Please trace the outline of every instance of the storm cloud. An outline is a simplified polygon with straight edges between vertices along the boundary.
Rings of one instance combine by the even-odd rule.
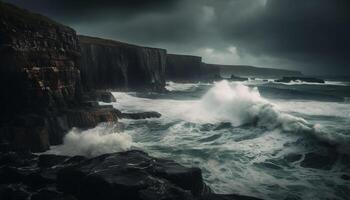
[[[307,74],[350,75],[350,61],[349,57],[350,49],[350,0],[310,0],[306,1],[296,0],[128,0],[122,1],[100,0],[7,0],[6,1],[45,15],[75,28],[79,34],[91,35],[144,45],[166,48],[170,53],[177,53],[201,55],[205,62],[225,64],[244,64],[260,66],[300,70]]]

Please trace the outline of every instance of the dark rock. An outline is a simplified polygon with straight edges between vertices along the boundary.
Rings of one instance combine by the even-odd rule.
[[[167,54],[166,79],[169,80],[179,82],[196,82],[200,81],[205,82],[209,82],[222,80],[220,73],[220,68],[212,67],[202,62],[202,58],[197,56],[187,55]]]
[[[99,101],[103,102],[108,103],[116,102],[116,100],[112,93],[108,91],[98,90],[93,90],[87,93],[88,97],[87,98],[91,101]]]
[[[117,122],[118,120],[118,115],[119,111],[115,109],[111,106],[101,106],[97,107],[93,107],[89,108],[85,107],[80,109],[74,109],[66,110],[67,117],[68,119],[68,123],[70,127],[87,128],[92,128],[98,125],[99,123],[104,122]]]
[[[13,126],[9,129],[13,146],[18,147],[22,149],[29,149],[35,152],[38,152],[48,150],[50,145],[49,138],[49,132],[46,119],[44,117],[37,115],[29,114],[27,115],[23,115],[16,117],[13,123]]]
[[[86,200],[105,199],[129,199],[156,200],[160,199],[181,200],[190,200],[201,199],[205,200],[236,199],[256,199],[237,195],[224,195],[214,194],[208,186],[203,181],[201,170],[197,168],[187,168],[173,161],[151,157],[145,153],[140,151],[129,151],[127,152],[108,154],[89,159],[79,156],[72,157],[52,155],[40,155],[39,157],[31,154],[17,153],[6,153],[6,155],[0,154],[0,158],[9,157],[12,159],[2,159],[8,161],[0,163],[0,199],[62,200],[69,200],[82,199]],[[31,162],[24,162],[18,168],[18,158],[25,160],[31,160]]]
[[[80,78],[78,66],[80,50],[75,32],[73,29],[59,24],[43,16],[34,14],[6,3],[0,3],[0,21],[7,22],[1,24],[0,34],[2,38],[0,42],[0,57],[1,63],[0,84],[1,90],[5,98],[1,98],[2,105],[6,105],[1,112],[10,114],[23,112],[24,109],[34,113],[39,111],[43,112],[50,108],[66,106],[75,103],[75,98],[79,93]],[[44,44],[50,44],[48,47]]]
[[[207,67],[215,68],[219,70],[221,75],[225,77],[228,77],[234,74],[238,76],[246,76],[251,77],[249,76],[260,77],[266,77],[264,78],[270,77],[272,78],[284,76],[302,76],[302,73],[298,71],[287,70],[270,68],[261,67],[257,67],[244,65],[229,65],[211,64],[207,64],[206,63]]]
[[[109,154],[90,159],[74,167],[71,167],[61,170],[58,176],[58,182],[59,186],[63,191],[81,196],[85,199],[93,199],[97,197],[101,199],[117,198],[124,199],[151,199],[156,196],[160,199],[164,199],[164,195],[169,195],[175,199],[189,199],[193,196],[199,196],[209,191],[204,185],[200,170],[196,168],[186,168],[172,161],[164,160],[153,158],[142,152],[138,151],[129,151],[129,152]]]
[[[236,76],[232,74],[229,80],[234,81],[247,81],[250,79],[247,78]]]
[[[82,81],[85,87],[89,89],[118,89],[141,90],[152,90],[163,91],[165,86],[165,81],[164,76],[166,61],[166,50],[161,49],[137,46],[120,42],[85,36],[79,36],[80,43],[82,51],[82,66],[81,71]]]
[[[314,83],[325,83],[325,81],[321,79],[309,77],[284,77],[281,79],[275,80],[275,82],[279,82],[288,83],[294,81],[300,81]]]
[[[161,116],[161,114],[157,112],[143,112],[139,113],[120,113],[119,116],[121,118],[132,119],[136,120],[140,119],[155,118],[160,118]]]
[[[26,186],[25,186],[21,184],[13,184],[9,185],[0,185],[0,199],[3,200],[28,200],[30,197],[31,193]]]
[[[18,183],[23,180],[23,176],[24,177],[17,169],[18,168],[10,167],[1,167],[0,170],[0,184],[5,184]]]
[[[167,53],[166,60],[166,79],[168,80],[184,82],[199,81],[201,80],[201,76],[202,58],[197,56],[184,55],[168,54]]]
[[[57,23],[43,16],[31,13],[27,11],[5,3],[0,2],[0,21],[6,23],[1,23],[0,34],[0,58],[1,62],[0,77],[0,87],[4,98],[0,99],[1,105],[4,105],[0,117],[1,130],[7,130],[2,133],[2,137],[11,144],[13,148],[19,147],[23,149],[28,149],[34,151],[44,151],[48,149],[50,144],[50,137],[55,138],[55,128],[51,127],[53,121],[49,120],[50,117],[57,116],[60,109],[78,104],[78,98],[81,94],[80,84],[79,63],[79,59],[80,49],[77,41],[77,37],[73,29]]]
[[[67,156],[53,155],[44,154],[39,156],[38,165],[41,168],[49,168],[59,164],[62,163],[70,158],[70,157]]]
[[[0,73],[0,89],[3,95],[0,102],[3,106],[0,118],[0,143],[9,143],[9,149],[18,150],[29,150],[33,152],[40,152],[48,150],[50,145],[61,145],[64,134],[73,127],[86,128],[94,127],[101,122],[117,122],[117,116],[112,108],[100,107],[91,101],[89,106],[83,102],[84,93],[80,76],[81,64],[81,51],[77,35],[74,30],[39,14],[35,14],[6,3],[0,2],[0,27],[0,58],[1,62]],[[135,71],[135,74],[148,74],[148,68],[153,66],[154,62],[147,62],[149,57],[153,56],[146,49],[144,53],[137,51],[141,57],[140,62],[147,63],[142,65],[143,70]],[[104,101],[114,101],[113,96],[107,92],[98,92],[97,99]],[[159,75],[148,76],[149,80],[159,80]],[[128,77],[130,82],[141,77]],[[140,65],[136,62],[135,69]],[[131,76],[133,71],[131,69],[129,75]]]
[[[33,166],[36,164],[37,156],[28,152],[24,151],[26,152],[0,152],[0,166],[5,166],[20,167],[24,167]]]
[[[32,195],[31,200],[76,200],[76,198],[74,196],[68,195],[63,194],[59,192],[54,189],[50,188],[45,188],[47,189],[43,189],[37,192]]]
[[[202,63],[201,66],[201,72],[200,70],[201,76],[201,81],[208,82],[218,81],[223,80],[223,77],[221,76],[220,69],[216,67],[212,67],[212,66],[205,64],[207,63]]]

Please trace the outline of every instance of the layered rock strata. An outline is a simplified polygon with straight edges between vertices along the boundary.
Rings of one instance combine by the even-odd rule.
[[[3,107],[0,116],[0,143],[11,143],[15,149],[29,149],[33,151],[44,151],[48,149],[50,144],[61,144],[64,133],[74,126],[91,127],[102,121],[116,121],[113,108],[100,110],[95,106],[87,106],[83,101],[83,94],[80,76],[80,48],[77,35],[73,29],[55,22],[38,14],[34,14],[11,5],[0,2],[0,88],[2,92],[0,102]]]
[[[142,90],[163,91],[165,86],[165,81],[164,76],[166,64],[166,50],[154,48],[132,45],[116,41],[84,36],[79,36],[79,39],[82,52],[82,62],[81,75],[83,84],[88,89],[110,89],[133,90]]]

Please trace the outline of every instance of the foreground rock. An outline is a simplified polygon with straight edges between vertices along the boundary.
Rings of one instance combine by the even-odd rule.
[[[145,200],[160,200],[158,199],[180,200],[189,199],[187,200],[201,199],[205,200],[248,199],[257,199],[236,195],[224,195],[214,194],[210,189],[203,181],[200,168],[188,168],[178,164],[174,161],[154,158],[141,151],[128,151],[128,152],[108,154],[89,159],[81,156],[72,157],[51,155],[44,155],[38,156],[28,153],[16,153],[12,152],[0,153],[0,199],[26,199],[31,200],[42,199],[49,200],[53,199],[104,200],[122,199]]]
[[[275,80],[275,82],[279,82],[288,83],[295,81],[293,82],[299,81],[313,83],[325,83],[325,81],[321,79],[309,77],[284,77],[281,79]]]

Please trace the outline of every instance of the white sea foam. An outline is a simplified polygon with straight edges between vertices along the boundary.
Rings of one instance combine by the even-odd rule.
[[[207,114],[214,115],[219,121],[228,121],[235,125],[240,125],[252,123],[256,124],[258,126],[267,128],[271,130],[273,129],[280,128],[284,131],[309,131],[313,130],[313,126],[303,119],[280,112],[276,107],[265,99],[261,97],[256,87],[252,89],[240,83],[230,83],[226,81],[222,81],[215,84],[202,99],[200,103],[201,107],[200,108],[205,110]]]
[[[69,156],[77,155],[81,155],[89,157],[97,156],[102,154],[109,153],[124,151],[130,148],[132,144],[132,140],[131,136],[125,133],[120,133],[113,131],[114,127],[106,124],[101,124],[93,129],[85,130],[81,130],[74,128],[65,136],[63,141],[63,145],[52,147],[47,153],[63,155],[71,155]]]
[[[192,90],[197,88],[201,85],[211,85],[208,83],[200,83],[202,82],[194,83],[178,83],[170,81],[166,83],[166,89],[169,91],[185,91]]]
[[[272,101],[262,98],[257,88],[251,88],[244,85],[244,83],[238,82],[221,81],[214,84],[212,88],[199,100],[179,100],[139,98],[125,93],[113,93],[119,101],[113,105],[119,109],[129,111],[156,111],[162,113],[162,122],[170,122],[176,120],[180,120],[197,124],[229,122],[234,126],[238,126],[248,124],[259,127],[265,128],[272,131],[277,130],[284,132],[303,133],[311,134],[323,140],[333,143],[348,143],[349,139],[348,136],[335,133],[319,125],[316,126],[303,118],[294,116],[288,113],[293,111],[294,107],[298,113],[310,113],[317,114],[334,113],[334,116],[340,115],[344,117],[348,116],[349,109],[346,104],[339,104],[335,108],[333,104],[328,106],[321,104],[322,108],[311,102],[284,102]],[[335,113],[332,109],[339,108],[339,114]]]

